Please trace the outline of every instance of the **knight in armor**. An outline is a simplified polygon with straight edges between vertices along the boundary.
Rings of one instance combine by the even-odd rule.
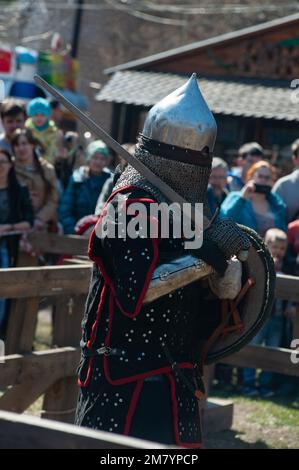
[[[241,288],[236,300],[227,300],[224,292],[216,294],[209,281],[195,281],[161,296],[149,303],[144,302],[155,271],[164,264],[187,254],[183,237],[177,238],[170,233],[170,238],[154,237],[116,238],[98,237],[97,227],[93,230],[89,245],[89,257],[95,262],[83,321],[82,354],[78,370],[80,390],[76,415],[76,424],[92,428],[145,439],[192,448],[201,447],[202,439],[201,420],[201,405],[204,394],[203,376],[203,364],[216,360],[232,351],[232,344],[238,349],[253,336],[269,309],[268,297],[274,289],[264,272],[269,271],[269,265],[255,253],[262,252],[260,242],[231,221],[215,219],[204,232],[202,247],[193,251],[192,256],[207,263],[221,282],[225,277],[229,260],[236,255],[249,250],[249,258],[259,265],[261,278],[254,282],[251,275],[252,265],[244,261],[239,279]],[[216,136],[216,123],[198,87],[194,74],[188,82],[155,105],[148,115],[134,155],[189,203],[203,202],[205,215],[210,218],[206,202],[206,192],[211,170],[212,154]],[[150,206],[154,203],[168,202],[163,194],[129,164],[119,178],[108,201],[117,211],[120,206],[128,208],[135,202],[142,202],[148,210],[148,223],[157,225],[156,233],[160,233],[161,220],[150,217]],[[253,295],[256,299],[255,311],[262,312],[258,320],[249,316]],[[109,225],[111,221],[104,208],[98,223]],[[121,224],[116,212],[115,225]],[[244,340],[244,330],[250,333]],[[258,293],[254,290],[259,282]],[[130,223],[132,215],[125,220]]]

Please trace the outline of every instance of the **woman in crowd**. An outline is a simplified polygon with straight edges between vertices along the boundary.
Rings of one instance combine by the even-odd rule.
[[[29,230],[33,223],[33,210],[29,193],[27,188],[20,185],[17,180],[14,167],[11,156],[6,150],[0,148],[0,268],[7,268],[16,264],[16,260],[18,248],[18,243],[21,233]],[[6,302],[5,299],[0,299],[0,329],[3,329],[5,317]]]
[[[74,172],[70,180],[67,188],[63,196],[59,210],[60,219],[65,234],[71,234],[75,233],[75,227],[77,222],[84,217],[88,215],[94,214],[97,201],[103,186],[107,179],[111,177],[111,173],[106,167],[109,163],[109,154],[107,146],[100,139],[89,144],[86,150],[86,158],[87,166],[82,166]]]
[[[56,213],[58,204],[57,183],[54,167],[38,155],[36,148],[37,144],[36,140],[29,129],[17,129],[12,138],[12,146],[15,158],[15,165],[17,177],[20,182],[28,187],[32,201],[34,210],[34,228],[38,230],[56,231],[57,223],[57,215]]]
[[[285,231],[287,230],[286,219],[286,207],[283,201],[278,195],[271,192],[275,179],[275,168],[266,161],[263,160],[256,163],[249,168],[246,178],[246,183],[241,191],[231,192],[223,202],[220,213],[222,217],[230,217],[238,223],[245,225],[255,230],[263,237],[268,229],[275,227]]]
[[[63,139],[63,154],[60,158],[56,159],[55,165],[56,174],[61,184],[62,190],[66,189],[73,172],[81,166],[85,165],[86,161],[83,147],[80,142],[79,135],[78,133],[71,131],[67,131]]]

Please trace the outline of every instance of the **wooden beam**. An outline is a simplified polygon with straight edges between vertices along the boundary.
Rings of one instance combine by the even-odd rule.
[[[64,254],[69,255],[86,255],[88,247],[88,239],[81,236],[73,235],[60,235],[48,233],[41,233],[34,232],[28,236],[29,240],[37,251],[44,253]]]
[[[274,348],[259,346],[248,345],[236,353],[218,362],[240,367],[259,368],[263,370],[273,372],[295,376],[299,377],[299,369],[298,364],[293,364],[291,361],[291,354],[294,350],[281,348]]]
[[[40,297],[28,297],[24,299],[14,299],[11,303],[9,313],[5,344],[5,350],[6,354],[31,352],[35,334]]]
[[[91,271],[91,264],[84,263],[79,265],[65,266],[33,267],[25,268],[16,268],[0,269],[0,297],[9,298],[18,298],[75,293],[87,293]],[[277,277],[276,292],[277,297],[290,300],[290,301],[299,302],[299,277],[283,275],[279,274]]]
[[[53,383],[59,376],[58,372],[56,370],[55,375],[48,374],[44,371],[43,375],[38,376],[33,379],[28,377],[19,385],[15,385],[7,390],[0,398],[0,410],[9,411],[17,413],[22,413],[40,397]]]
[[[169,447],[160,444],[110,433],[75,426],[68,424],[45,420],[26,415],[17,415],[13,413],[0,411],[0,449],[105,449],[164,449]]]
[[[233,420],[233,403],[231,400],[214,398],[209,398],[203,411],[203,427],[204,435],[211,434],[221,431],[226,430],[231,428]]]
[[[277,275],[276,290],[276,298],[284,299],[295,302],[299,302],[299,277],[292,276],[288,275],[281,274]]]
[[[49,384],[50,386],[44,395],[43,406],[43,412],[41,417],[44,419],[49,419],[72,424],[74,423],[75,412],[76,408],[79,389],[77,382],[77,376],[72,377],[62,377],[54,383]]]
[[[11,385],[20,384],[24,382],[27,378],[36,379],[41,376],[46,372],[49,376],[57,373],[62,377],[67,377],[74,376],[80,359],[80,348],[66,347],[59,348],[43,351],[35,352],[22,355],[18,354],[7,356],[5,356],[5,362],[0,364],[0,389],[3,389]]]
[[[30,297],[53,296],[61,294],[65,295],[70,294],[86,294],[88,291],[89,280],[91,272],[91,265],[80,265],[78,266],[68,266],[21,268],[0,269],[0,297],[7,298],[21,298]]]
[[[78,346],[82,335],[81,324],[84,312],[84,307],[86,299],[85,293],[80,295],[59,296],[55,298],[54,309],[53,345],[56,347],[71,346]]]
[[[53,341],[55,345],[60,346],[68,345],[75,346],[79,344],[81,333],[80,327],[84,311],[85,297],[84,295],[68,297],[62,296],[57,298],[54,310],[54,324]],[[75,410],[78,393],[77,377],[64,377],[55,382],[46,392],[44,397],[43,408],[45,411],[42,416],[44,418],[57,420],[70,423],[74,423]]]

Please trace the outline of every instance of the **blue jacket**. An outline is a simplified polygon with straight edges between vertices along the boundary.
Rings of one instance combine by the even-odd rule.
[[[226,198],[222,204],[220,212],[220,218],[231,217],[236,222],[244,225],[257,231],[257,222],[251,201],[241,197],[241,193],[239,191],[235,192],[231,192]],[[271,192],[266,197],[274,216],[275,227],[287,231],[286,206],[280,197],[276,194]]]
[[[108,169],[104,169],[101,175],[89,175],[88,168],[83,166],[75,170],[63,195],[59,209],[59,219],[66,234],[75,234],[75,224],[83,217],[94,213],[97,201],[105,182],[112,174]]]

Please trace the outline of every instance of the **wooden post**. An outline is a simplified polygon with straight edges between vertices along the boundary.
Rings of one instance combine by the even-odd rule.
[[[296,307],[296,315],[294,320],[293,329],[293,339],[299,339],[299,302]]]
[[[54,310],[54,328],[53,341],[55,345],[60,347],[65,346],[78,346],[80,341],[81,331],[80,326],[84,310],[86,295],[80,295],[78,296],[63,296],[58,298]],[[77,377],[74,376],[61,379],[55,382],[47,391],[44,398],[42,418],[58,420],[68,423],[73,423],[78,392]]]
[[[10,306],[6,336],[5,347],[6,354],[23,353],[32,351],[32,349],[35,333],[39,303],[39,297],[28,297],[30,298],[12,300]]]

